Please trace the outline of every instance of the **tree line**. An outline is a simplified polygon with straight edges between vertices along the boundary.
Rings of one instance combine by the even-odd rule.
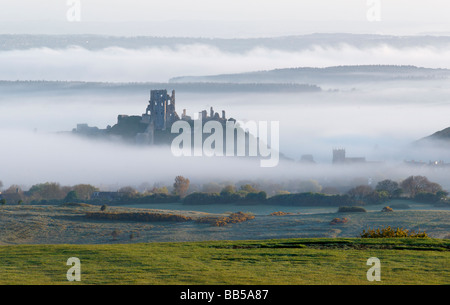
[[[300,182],[293,193],[279,188],[276,192],[272,191],[270,195],[257,184],[249,182],[238,186],[231,183],[222,186],[213,182],[205,183],[202,189],[194,188],[187,177],[176,176],[172,186],[155,186],[141,193],[131,186],[123,187],[114,192],[102,192],[95,186],[88,184],[80,184],[72,186],[62,186],[57,183],[49,182],[33,185],[28,191],[24,191],[17,185],[12,185],[0,194],[0,204],[19,204],[23,203],[36,204],[57,204],[67,202],[83,202],[95,204],[158,203],[167,203],[180,202],[187,205],[198,204],[259,204],[313,206],[363,205],[380,204],[388,200],[404,198],[425,203],[448,203],[448,193],[438,183],[430,181],[424,176],[411,176],[399,182],[388,179],[378,182],[375,187],[365,184],[358,185],[344,192],[338,190],[331,187],[322,187],[313,180]],[[97,196],[103,193],[112,193],[116,195],[112,197]],[[0,191],[3,186],[0,180]]]

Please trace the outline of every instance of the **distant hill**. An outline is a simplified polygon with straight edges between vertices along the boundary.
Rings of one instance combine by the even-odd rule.
[[[450,148],[450,127],[449,127],[439,131],[438,131],[429,136],[423,138],[415,142],[414,144],[425,145],[436,144],[441,146],[443,145],[447,146],[447,144]]]
[[[168,88],[183,92],[206,93],[233,93],[256,92],[294,92],[298,93],[305,92],[318,92],[322,90],[319,86],[311,84],[289,83],[253,83],[249,84],[245,83],[207,83],[203,82],[163,83],[146,82],[138,83],[118,83],[96,82],[64,81],[4,81],[0,80],[0,91],[3,94],[21,94],[28,93],[39,94],[37,93],[47,94],[51,92],[70,95],[76,90],[78,92],[97,92],[100,94],[117,94],[117,92],[126,92],[133,93],[147,91],[151,88]]]
[[[356,65],[354,66],[338,66],[321,68],[305,67],[280,69],[233,74],[229,74],[202,76],[186,76],[176,77],[169,80],[170,83],[243,83],[289,83],[316,84],[320,85],[324,83],[349,83],[392,81],[406,80],[404,81],[450,79],[450,69],[440,69],[424,68],[413,66],[379,65]]]

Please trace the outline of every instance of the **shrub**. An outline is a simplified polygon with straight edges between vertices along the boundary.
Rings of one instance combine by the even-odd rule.
[[[409,231],[409,230],[397,227],[398,228],[394,229],[389,226],[375,229],[362,230],[364,231],[360,234],[361,239],[362,238],[428,238],[428,236],[425,232],[421,232]]]
[[[113,238],[113,240],[116,240],[119,235],[120,235],[121,231],[117,230],[114,230],[111,234]]]
[[[441,200],[445,199],[448,194],[447,192],[443,191],[439,191],[435,193],[427,192],[422,192],[418,193],[414,196],[413,200],[417,202],[430,203],[435,203],[440,201]]]
[[[340,208],[339,206],[338,213],[358,212],[367,212],[364,208],[355,206],[341,206]]]
[[[280,216],[289,215],[293,215],[293,213],[278,211],[276,212],[272,212],[274,213],[269,214],[269,216]]]
[[[387,206],[386,207],[382,207],[384,208],[380,211],[385,212],[393,212],[393,209],[391,207]]]
[[[345,223],[349,222],[348,221],[348,219],[344,217],[345,218],[335,218],[329,223],[332,225],[340,224]]]
[[[376,186],[375,190],[380,192],[383,191],[387,193],[390,199],[391,198],[395,198],[400,196],[402,192],[402,190],[398,182],[393,181],[388,179],[381,181],[380,180]]]
[[[113,220],[134,221],[151,222],[166,221],[183,222],[188,221],[193,219],[182,215],[168,214],[155,213],[143,212],[132,213],[128,212],[126,213],[110,212],[87,212],[85,216],[86,218],[104,220]]]
[[[76,192],[76,191],[71,190],[73,191],[69,191],[67,195],[65,196],[64,201],[65,202],[78,202],[79,200],[78,196]]]
[[[266,200],[267,196],[266,192],[262,191],[255,193],[249,193],[245,196],[245,200],[250,201],[262,202]]]
[[[234,213],[231,213],[229,216],[225,217],[202,217],[196,220],[197,223],[208,223],[212,225],[213,226],[224,226],[231,223],[238,223],[253,219],[255,218],[252,214],[248,213],[238,212]]]

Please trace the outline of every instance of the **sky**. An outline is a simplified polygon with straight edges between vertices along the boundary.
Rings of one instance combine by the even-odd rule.
[[[130,36],[141,35],[164,36],[225,37],[253,37],[304,34],[318,32],[346,32],[406,35],[423,34],[450,34],[450,20],[448,16],[450,4],[447,0],[344,0],[340,1],[332,0],[213,0],[154,0],[150,1],[124,0],[2,0],[0,4],[0,33],[59,34],[72,33],[86,33]]]

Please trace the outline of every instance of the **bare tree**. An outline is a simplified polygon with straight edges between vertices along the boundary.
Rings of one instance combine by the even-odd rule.
[[[404,191],[408,193],[412,197],[416,196],[419,193],[426,192],[433,193],[437,193],[438,191],[442,191],[442,187],[438,184],[433,182],[430,182],[427,177],[423,176],[411,176],[401,182],[401,186]]]

